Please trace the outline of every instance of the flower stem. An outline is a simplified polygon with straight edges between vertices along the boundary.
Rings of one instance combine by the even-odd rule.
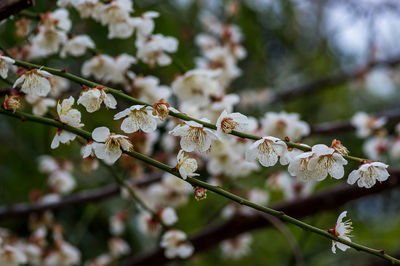
[[[41,69],[55,75],[60,76],[75,82],[79,84],[84,85],[91,87],[102,86],[102,85],[69,73],[67,71],[46,67],[15,59],[15,65],[30,69]],[[151,104],[142,101],[132,97],[124,93],[123,91],[114,89],[109,87],[103,86],[105,88],[113,95],[126,100],[134,104],[140,105],[151,106]],[[208,128],[216,130],[218,128],[214,124],[202,121],[198,119],[194,118],[182,113],[177,113],[169,110],[169,115],[187,121],[194,121]],[[242,132],[237,131],[233,131],[229,133],[238,137],[243,138],[254,140],[259,140],[261,136],[258,136]],[[311,149],[295,143],[285,140],[281,140],[286,143],[288,147],[299,149],[305,151],[310,151]],[[360,163],[367,160],[367,159],[351,156],[343,155],[344,158],[350,160],[355,161]]]
[[[186,181],[195,186],[204,188],[231,200],[259,211],[265,213],[272,215],[284,221],[306,230],[320,235],[326,238],[343,243],[359,251],[371,254],[391,262],[393,264],[400,265],[400,260],[388,255],[385,251],[372,248],[339,238],[331,234],[327,231],[308,224],[285,214],[283,212],[259,205],[245,199],[222,189],[221,187],[212,185],[197,179],[189,177],[187,177]],[[10,111],[0,108],[0,114],[2,114],[22,119],[24,121],[31,121],[67,130],[88,140],[91,140],[91,134],[86,131],[66,125],[58,121],[47,118],[36,116],[17,111],[15,112]],[[151,165],[176,176],[182,178],[179,173],[174,168],[153,159],[135,151],[125,151],[123,152],[141,161]]]

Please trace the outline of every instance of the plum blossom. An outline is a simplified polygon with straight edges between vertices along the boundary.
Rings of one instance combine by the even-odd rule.
[[[48,181],[49,186],[51,187],[54,192],[62,194],[66,194],[70,192],[75,188],[76,184],[76,182],[72,175],[68,172],[59,170],[52,173],[49,178]]]
[[[363,150],[366,155],[372,160],[381,160],[385,157],[384,156],[388,151],[390,147],[391,146],[388,138],[384,136],[378,136],[370,138],[368,140],[364,142],[363,146]]]
[[[76,109],[72,108],[74,103],[74,99],[71,95],[68,99],[64,99],[62,102],[57,104],[57,109],[58,117],[59,121],[70,126],[79,128],[85,125],[81,123],[81,113]],[[70,132],[65,130],[57,129],[56,135],[55,135],[51,144],[51,148],[54,149],[58,147],[60,143],[68,143],[76,138],[76,135]]]
[[[177,156],[177,164],[176,168],[177,168],[182,178],[185,179],[188,177],[198,176],[200,174],[194,173],[197,169],[197,162],[196,160],[185,155],[184,150],[180,150]]]
[[[122,135],[118,135],[110,132],[110,130],[106,127],[99,127],[94,129],[92,133],[92,139],[99,143],[96,144],[94,150],[96,157],[103,160],[108,164],[112,164],[119,159],[122,154],[121,148],[125,151],[130,151],[133,149],[133,145],[129,142],[128,137]]]
[[[224,110],[219,117],[217,121],[217,134],[221,139],[226,138],[226,134],[230,134],[233,130],[238,131],[245,131],[246,129],[247,123],[248,125],[247,117],[239,113],[232,113],[228,114],[226,110]]]
[[[110,73],[112,65],[113,65],[113,58],[107,55],[97,55],[84,62],[82,66],[81,72],[84,77],[88,77],[92,75],[97,79],[100,80],[105,79],[108,74]]]
[[[344,168],[343,166],[347,164],[347,162],[342,155],[335,151],[334,149],[322,144],[317,144],[312,147],[312,151],[308,152],[301,153],[293,158],[290,162],[288,168],[289,172],[292,176],[296,176],[304,181],[320,181],[326,178],[329,173],[333,178],[338,179],[342,178],[344,174]]]
[[[51,74],[45,71],[38,69],[33,69],[29,71],[28,71],[19,77],[15,82],[13,86],[13,88],[17,87],[17,86],[21,85],[21,91],[27,94],[29,94],[44,97],[48,95],[51,89],[51,87],[50,83],[48,79],[51,75]]]
[[[361,165],[357,170],[354,170],[349,174],[347,182],[352,185],[357,181],[358,186],[361,187],[370,188],[375,185],[376,181],[382,182],[387,180],[390,175],[387,170],[388,165],[380,162],[366,162]]]
[[[96,47],[92,39],[87,35],[77,35],[66,41],[61,51],[60,55],[63,59],[64,58],[69,54],[73,56],[80,56],[84,55],[87,49],[88,48],[92,49]]]
[[[384,126],[387,120],[385,117],[380,117],[378,118],[370,116],[367,114],[363,112],[358,112],[352,117],[351,122],[351,123],[356,129],[356,133],[358,137],[364,138],[370,135],[373,131],[378,129]]]
[[[308,167],[314,171],[320,178],[325,179],[328,174],[335,179],[339,179],[343,177],[344,173],[344,165],[347,165],[347,161],[343,157],[341,154],[337,153],[334,149],[322,144],[317,144],[312,147],[312,151],[314,155],[309,161]]]
[[[174,92],[177,96],[179,100],[188,104],[194,104],[197,106],[205,106],[210,103],[210,95],[221,95],[222,89],[216,78],[218,74],[218,71],[197,69],[186,72],[183,76],[178,76],[174,81],[171,86]]]
[[[264,117],[261,121],[262,127],[262,132],[266,135],[268,135],[283,139],[283,138],[288,137],[292,140],[296,141],[302,137],[308,135],[310,131],[309,125],[305,122],[300,120],[298,113],[289,113],[283,112],[277,113],[271,112],[267,112]]]
[[[42,116],[46,114],[48,112],[48,108],[50,107],[54,107],[56,106],[56,102],[54,99],[48,98],[43,98],[35,95],[31,95],[29,94],[25,96],[25,100],[29,103],[32,104],[32,111],[34,115]]]
[[[161,219],[165,225],[170,226],[174,224],[178,221],[178,218],[174,209],[170,207],[166,207],[166,208],[160,210],[159,214]]]
[[[184,259],[190,257],[193,253],[194,249],[192,245],[187,240],[186,234],[184,232],[177,230],[174,229],[167,231],[162,237],[160,244],[161,247],[165,249],[164,253],[166,257],[170,259],[178,257],[182,259]]]
[[[165,66],[170,64],[172,60],[166,53],[166,52],[170,53],[177,52],[178,42],[175,38],[171,37],[166,37],[160,34],[156,34],[148,37],[144,40],[140,39],[140,38],[136,40],[137,53],[136,56],[144,62],[151,66],[155,66],[157,64],[161,66]]]
[[[133,64],[137,62],[136,58],[125,53],[123,53],[112,59],[114,60],[113,61],[111,66],[110,64],[110,73],[107,74],[103,80],[106,82],[123,83],[127,80],[126,79],[125,75],[127,74],[128,70],[131,66]]]
[[[24,264],[28,263],[26,255],[18,248],[8,245],[6,245],[2,248],[0,248],[0,265],[15,266],[22,265],[20,264]]]
[[[226,240],[222,242],[220,246],[224,257],[235,259],[235,260],[241,258],[246,255],[250,253],[251,249],[252,237],[251,235],[246,233],[238,236],[233,239]]]
[[[78,99],[77,104],[81,104],[82,105],[86,108],[87,112],[92,113],[100,109],[101,103],[104,103],[107,108],[114,109],[116,108],[117,102],[113,95],[109,93],[106,93],[106,89],[100,86],[97,86],[93,88],[88,88],[83,91]]]
[[[118,113],[114,116],[114,120],[117,120],[126,117],[123,121],[121,125],[121,130],[127,133],[133,133],[139,130],[141,130],[146,133],[149,133],[155,131],[157,127],[157,123],[154,117],[151,113],[152,108],[144,105],[134,105]]]
[[[11,65],[15,63],[15,60],[9,57],[1,55],[1,52],[0,55],[0,76],[4,79],[6,79],[8,75],[8,71],[10,66]]]
[[[129,253],[130,252],[130,248],[128,244],[123,239],[115,237],[114,237],[110,239],[109,243],[109,247],[111,255],[115,258],[118,258]]]
[[[278,157],[284,158],[285,154],[287,150],[287,146],[286,143],[279,139],[274,137],[269,136],[267,137],[263,137],[250,145],[246,152],[246,159],[249,161],[253,161],[257,158],[261,165],[268,167],[275,165],[278,161]]]
[[[132,20],[132,22],[136,30],[139,39],[140,38],[144,38],[148,36],[153,32],[154,28],[154,23],[153,19],[159,17],[159,13],[154,11],[150,11],[143,13],[140,17],[134,18]]]
[[[201,124],[193,121],[184,121],[184,125],[178,125],[168,133],[174,136],[180,136],[181,138],[180,142],[181,148],[185,151],[190,152],[194,151],[203,152],[207,151],[210,148],[212,140],[217,140],[218,136],[211,130],[205,127]],[[201,120],[205,122],[209,122],[205,119]]]
[[[351,233],[353,229],[351,220],[348,220],[343,222],[343,218],[347,215],[347,211],[343,211],[339,216],[334,228],[335,229],[329,229],[328,231],[335,236],[339,238],[344,240],[351,241],[350,237],[350,233]],[[351,248],[349,246],[337,241],[332,240],[332,252],[336,254],[336,248],[338,248],[343,251],[345,251],[349,248]]]
[[[170,87],[158,84],[160,83],[158,78],[154,76],[135,76],[132,81],[129,88],[130,92],[137,98],[145,102],[152,103],[152,104],[162,99],[167,99],[171,96],[171,92]]]
[[[61,241],[56,244],[57,248],[56,250],[51,252],[44,260],[43,266],[70,266],[78,264],[80,262],[81,256],[80,251],[75,247],[68,243],[64,241]]]

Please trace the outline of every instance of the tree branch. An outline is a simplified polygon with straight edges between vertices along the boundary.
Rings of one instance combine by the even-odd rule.
[[[0,3],[0,21],[20,11],[30,7],[34,5],[34,0],[1,0]]]
[[[95,202],[106,199],[119,193],[121,188],[116,184],[112,184],[106,186],[99,189],[82,192],[77,193],[63,198],[57,202],[45,203],[20,203],[7,206],[0,206],[0,218],[7,218],[23,216],[28,215],[35,212],[40,212],[48,210],[54,210],[67,207],[71,207],[82,203]],[[161,181],[161,174],[153,174],[155,175],[150,175],[145,178],[131,182],[132,185],[139,187],[143,187],[155,182]]]
[[[368,196],[380,193],[400,186],[400,169],[390,171],[391,176],[389,180],[385,182],[368,189],[347,185],[343,185],[314,194],[306,198],[289,201],[273,205],[271,208],[284,212],[291,216],[299,219],[325,211],[335,209],[349,202]],[[232,238],[246,232],[257,229],[268,227],[272,225],[261,214],[255,213],[254,215],[246,216],[237,215],[222,224],[210,226],[203,229],[188,239],[195,246],[195,252],[201,252],[216,245],[224,240]],[[126,259],[121,266],[156,265],[161,265],[171,261],[164,256],[164,250],[160,248],[151,250],[140,253]]]
[[[329,122],[311,126],[311,130],[309,136],[313,135],[322,134],[330,134],[338,132],[350,131],[355,129],[352,125],[350,120],[346,121],[340,122]],[[383,117],[387,118],[388,121],[399,121],[400,119],[400,109],[393,109],[395,110],[390,110],[382,112],[371,116],[378,117]]]
[[[330,87],[342,84],[353,79],[359,78],[370,71],[374,68],[378,66],[388,66],[392,67],[397,66],[400,62],[400,57],[394,57],[390,59],[374,61],[367,64],[365,66],[356,68],[349,71],[341,71],[337,73],[327,77],[313,81],[309,83],[303,85],[291,87],[286,89],[279,90],[270,98],[269,102],[274,103],[289,100],[301,95],[309,94],[321,89]]]

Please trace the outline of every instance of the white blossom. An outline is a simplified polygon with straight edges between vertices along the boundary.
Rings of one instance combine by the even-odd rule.
[[[364,142],[363,146],[363,150],[369,159],[374,160],[381,160],[385,157],[384,156],[388,151],[390,146],[389,139],[384,136],[377,136],[371,138]]]
[[[349,220],[343,222],[343,218],[347,215],[347,211],[343,211],[339,216],[337,221],[333,230],[330,229],[329,232],[341,239],[349,241],[351,241],[350,236],[350,234],[353,228],[352,227],[352,222]],[[343,251],[348,250],[346,249],[350,248],[349,246],[337,241],[332,240],[332,252],[336,254],[336,247]]]
[[[174,92],[180,101],[198,106],[205,106],[210,103],[210,95],[220,95],[222,91],[221,87],[216,79],[219,71],[206,70],[200,69],[196,69],[187,72],[183,75],[177,77],[174,81],[171,86]]]
[[[73,56],[80,56],[84,55],[88,47],[92,49],[96,47],[92,39],[87,35],[77,35],[66,41],[61,51],[60,55],[63,59],[64,58],[69,54]]]
[[[247,117],[239,113],[232,113],[228,114],[226,110],[224,110],[219,117],[217,121],[217,133],[218,135],[221,139],[226,138],[226,134],[230,134],[233,130],[241,132],[245,131],[246,129],[247,123],[248,125]]]
[[[9,57],[5,56],[4,56],[0,54],[0,76],[4,79],[6,79],[8,75],[8,71],[10,66],[11,65],[15,63],[15,60]]]
[[[127,54],[123,53],[114,58],[112,63],[110,66],[110,72],[105,76],[104,81],[109,82],[119,83],[123,83],[127,80],[126,79],[125,75],[127,74],[128,70],[131,66],[133,64],[137,62],[136,58],[133,57]]]
[[[98,87],[93,88],[89,88],[83,91],[78,99],[77,104],[81,104],[82,105],[86,108],[87,112],[92,113],[100,109],[101,103],[105,102],[104,103],[107,108],[114,109],[116,108],[117,102],[113,95],[109,93],[106,93],[106,89],[98,86]]]
[[[317,144],[312,147],[312,151],[308,152],[301,153],[293,158],[290,162],[288,168],[289,172],[292,176],[296,176],[302,180],[307,181],[320,181],[326,178],[329,173],[333,178],[339,179],[343,177],[344,173],[344,168],[343,166],[347,164],[347,162],[342,155],[335,151],[334,149],[322,144]]]
[[[165,207],[167,208],[162,209],[160,213],[160,217],[164,224],[168,226],[170,226],[174,224],[178,221],[178,218],[174,209],[170,207]]]
[[[68,243],[64,241],[57,245],[57,249],[56,250],[51,252],[44,260],[44,266],[72,266],[78,264],[80,261],[81,255],[79,250],[75,247]]]
[[[148,37],[143,40],[139,38],[136,41],[137,52],[136,56],[144,62],[151,66],[155,66],[157,64],[161,66],[169,65],[172,61],[170,57],[166,53],[166,52],[170,53],[177,52],[178,42],[175,38],[171,37],[166,37],[160,34],[155,34],[157,35],[152,35]]]
[[[275,165],[278,161],[278,157],[284,157],[287,150],[287,145],[283,141],[279,139],[274,137],[269,136],[267,137],[263,137],[252,144],[248,148],[246,152],[246,159],[249,161],[253,161],[257,158],[261,165],[268,167]]]
[[[233,239],[226,240],[222,242],[220,246],[222,251],[223,256],[228,258],[237,259],[241,258],[244,256],[249,254],[251,250],[250,246],[252,242],[252,236],[249,234],[243,234],[238,236]]]
[[[347,183],[353,184],[357,181],[358,186],[361,187],[370,188],[375,185],[376,181],[382,182],[387,180],[390,175],[387,170],[388,165],[380,162],[369,162],[361,165],[358,169],[351,172],[348,177]]]
[[[97,55],[84,62],[82,66],[81,72],[84,77],[88,77],[92,75],[97,79],[100,80],[105,79],[107,75],[111,72],[112,64],[113,66],[114,62],[113,58],[107,55]]]
[[[124,255],[126,255],[130,252],[130,248],[127,242],[120,238],[114,237],[109,241],[109,247],[111,255],[115,258],[118,258]]]
[[[11,266],[17,266],[25,264],[28,262],[27,259],[26,255],[19,249],[15,247],[8,245],[6,245],[2,248],[0,248],[0,265]]]
[[[172,229],[166,232],[162,237],[160,244],[161,247],[165,249],[164,253],[166,257],[170,259],[178,257],[182,259],[184,259],[190,257],[193,253],[194,249],[192,245],[188,242],[187,241],[186,235],[184,232],[177,230]]]
[[[203,125],[193,121],[184,121],[184,125],[178,125],[168,133],[174,136],[180,136],[181,138],[180,142],[181,148],[185,151],[190,152],[194,151],[203,152],[207,151],[210,148],[212,140],[218,139],[218,137],[213,131],[209,129],[204,127]],[[205,119],[201,120],[205,122],[209,122]]]
[[[81,113],[76,109],[72,108],[75,100],[71,95],[68,99],[64,99],[61,103],[61,105],[59,101],[57,105],[57,110],[59,121],[70,126],[79,128],[85,125],[81,123]],[[51,144],[51,148],[54,149],[58,147],[60,143],[68,143],[76,138],[76,135],[72,133],[65,130],[57,129],[56,135],[55,135]]]
[[[72,0],[76,2],[74,5],[77,10],[79,11],[81,18],[87,18],[91,17],[96,20],[100,20],[100,17],[102,13],[103,7],[104,9],[104,4],[98,0]]]
[[[138,36],[138,38],[144,38],[148,36],[153,32],[154,28],[154,23],[153,19],[158,17],[160,13],[153,11],[149,11],[144,13],[139,17],[135,18],[133,18],[133,24],[136,29]]]
[[[119,159],[122,154],[121,147],[125,151],[130,151],[133,147],[126,136],[114,134],[109,132],[111,131],[106,127],[99,127],[94,129],[92,133],[92,138],[97,142],[99,142],[95,147],[94,151],[97,158],[104,160],[108,164],[112,164]]]
[[[48,180],[48,183],[51,188],[57,193],[64,194],[66,194],[70,192],[75,188],[76,184],[76,182],[74,178],[69,172],[63,171],[54,171],[50,176]]]
[[[36,95],[29,94],[25,96],[25,100],[32,105],[32,111],[34,115],[41,116],[45,115],[48,111],[49,106],[50,107],[54,107],[56,106],[56,102],[54,99],[48,98],[43,98]]]
[[[126,117],[123,121],[121,125],[121,130],[127,133],[133,133],[139,130],[141,130],[146,133],[149,133],[155,131],[157,127],[157,123],[154,117],[151,113],[152,108],[144,105],[134,105],[118,113],[114,116],[114,120],[117,120]]]
[[[138,99],[152,104],[158,102],[161,98],[166,100],[171,96],[171,91],[169,87],[163,85],[159,85],[159,79],[154,76],[149,76],[141,77],[143,76],[138,76],[133,79],[130,89],[130,92],[137,96]]]
[[[21,85],[21,91],[27,94],[29,94],[44,97],[48,95],[51,89],[50,83],[48,79],[46,78],[51,76],[51,74],[45,71],[36,69],[34,69],[25,73],[18,78],[15,82],[13,86],[13,88],[18,87],[16,86]]]
[[[183,179],[185,179],[189,176],[190,177],[197,176],[200,175],[194,172],[197,170],[197,162],[195,159],[191,158],[188,156],[186,156],[183,150],[180,150],[177,156],[177,164],[176,168],[178,169],[180,174]]]
[[[370,135],[375,130],[380,128],[384,126],[387,120],[385,117],[381,117],[377,118],[370,116],[367,114],[363,112],[357,112],[352,118],[351,120],[351,124],[356,128],[356,132],[358,137],[364,138]]]
[[[283,139],[283,138],[288,137],[293,141],[297,140],[304,136],[309,135],[310,131],[309,125],[305,122],[300,120],[298,113],[289,113],[283,112],[277,113],[271,112],[267,112],[264,117],[261,121],[263,134],[272,136]]]

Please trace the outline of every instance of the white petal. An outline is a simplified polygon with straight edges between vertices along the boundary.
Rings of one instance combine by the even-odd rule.
[[[106,127],[97,127],[99,128],[94,129],[92,133],[92,137],[95,141],[99,142],[103,142],[108,138],[110,134],[110,130]]]

